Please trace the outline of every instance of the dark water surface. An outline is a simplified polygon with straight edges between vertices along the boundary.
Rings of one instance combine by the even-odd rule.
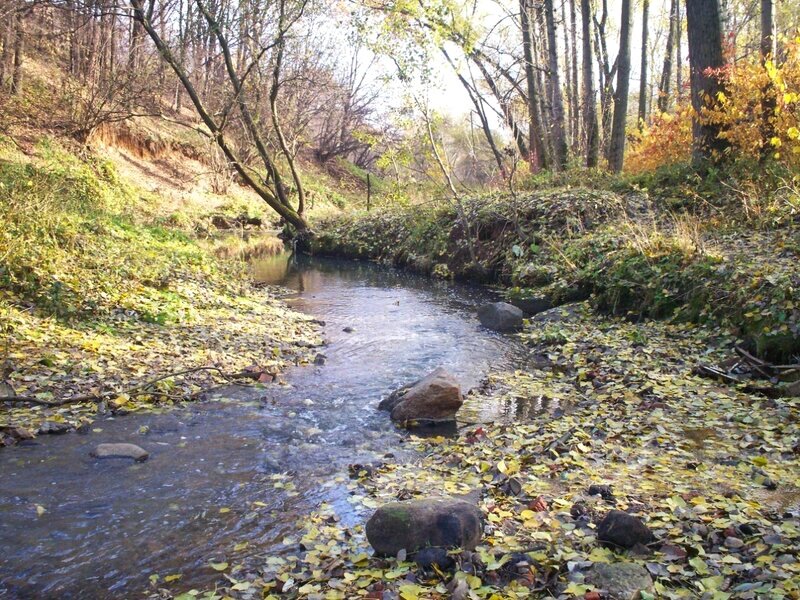
[[[341,482],[349,464],[378,459],[388,452],[403,456],[401,437],[375,406],[387,392],[442,365],[458,375],[465,390],[477,385],[492,365],[511,367],[521,362],[522,350],[514,339],[481,329],[475,317],[476,305],[494,298],[484,289],[434,281],[364,263],[278,256],[252,265],[257,278],[290,288],[289,304],[324,321],[326,364],[295,369],[287,375],[288,386],[226,390],[208,401],[162,412],[97,420],[88,435],[43,436],[31,444],[0,450],[0,598],[105,598],[140,597],[148,591],[150,575],[182,574],[181,588],[202,587],[220,577],[208,565],[209,559],[234,562],[250,553],[281,552],[283,538],[295,532],[300,515],[324,501],[333,504],[346,522],[365,518],[349,506],[347,489]],[[150,451],[150,459],[141,465],[122,460],[96,461],[88,453],[100,442],[132,442]],[[516,407],[498,403],[482,406],[469,399],[462,411],[470,421],[513,420]],[[230,549],[243,542],[249,543],[237,554]],[[293,484],[278,489],[275,482]]]

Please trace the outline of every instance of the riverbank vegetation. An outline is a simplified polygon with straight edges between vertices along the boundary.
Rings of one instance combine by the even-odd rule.
[[[319,343],[317,328],[308,318],[284,308],[273,291],[253,287],[243,263],[217,260],[221,242],[198,239],[194,228],[210,227],[211,220],[224,218],[223,210],[239,210],[253,205],[244,199],[205,215],[195,205],[196,213],[169,213],[161,198],[121,177],[114,164],[93,154],[78,156],[56,141],[45,139],[25,154],[5,138],[0,149],[0,185],[5,197],[0,209],[0,242],[4,258],[0,269],[4,408],[0,417],[3,444],[13,444],[42,432],[61,431],[88,425],[98,412],[123,412],[195,398],[210,386],[234,381],[271,382],[287,365],[307,360],[310,347]],[[262,245],[274,248],[276,240],[267,236]]]

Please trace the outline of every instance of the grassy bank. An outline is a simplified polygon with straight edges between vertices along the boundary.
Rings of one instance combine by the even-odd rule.
[[[89,152],[45,139],[25,153],[9,140],[0,141],[0,312],[2,319],[3,396],[28,396],[41,403],[7,402],[0,405],[0,427],[5,428],[4,442],[13,443],[20,435],[7,433],[19,425],[33,433],[46,421],[76,426],[89,421],[98,409],[128,410],[195,397],[203,388],[226,381],[219,373],[237,373],[250,367],[258,373],[277,373],[291,363],[305,361],[309,346],[318,342],[316,329],[309,319],[285,308],[272,290],[254,288],[242,263],[216,258],[242,252],[240,240],[230,244],[198,238],[207,233],[211,214],[253,210],[243,198],[218,199],[212,207],[195,203],[189,208],[171,206],[167,198],[152,193],[141,181],[122,176],[115,163]],[[143,390],[136,387],[176,371],[204,369],[159,381]],[[48,406],[78,396],[89,397],[84,401]]]
[[[629,187],[621,193],[564,187],[509,195],[482,196],[457,203],[445,201],[366,212],[343,213],[318,223],[314,251],[399,265],[434,276],[489,281],[504,285],[512,299],[544,300],[544,306],[588,297],[603,312],[631,317],[673,317],[694,322],[714,324],[735,332],[758,354],[782,361],[800,352],[800,274],[795,266],[800,257],[799,200],[790,194],[759,203],[703,198],[684,188],[665,188],[657,195]]]

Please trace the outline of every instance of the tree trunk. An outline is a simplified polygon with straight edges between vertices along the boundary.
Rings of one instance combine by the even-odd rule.
[[[648,73],[647,75],[648,63],[648,59],[647,55],[648,47],[648,32],[649,26],[648,22],[649,12],[649,0],[643,0],[642,17],[642,47],[641,52],[640,83],[638,109],[638,124],[640,129],[644,127],[647,117]]]
[[[22,72],[24,45],[24,32],[23,21],[21,12],[17,11],[15,17],[15,26],[13,48],[13,67],[11,85],[11,94],[16,96],[21,90],[23,73]]]
[[[595,41],[599,74],[600,74],[600,103],[601,113],[600,117],[601,123],[601,143],[603,155],[608,159],[610,148],[612,113],[612,99],[614,91],[613,78],[617,68],[617,63],[611,66],[607,47],[606,32],[606,27],[608,16],[608,0],[602,0],[602,12],[600,20],[594,19],[595,31]]]
[[[553,0],[545,0],[545,14],[548,48],[548,56],[552,129],[553,157],[553,168],[557,171],[565,169],[567,162],[567,144],[565,135],[564,112],[558,60],[558,52],[556,39],[555,20]]]
[[[669,106],[670,91],[672,76],[673,57],[676,32],[678,22],[679,0],[671,0],[670,11],[670,26],[666,44],[664,60],[658,91],[657,107],[660,112],[666,112]]]
[[[620,48],[618,57],[617,78],[617,83],[614,95],[614,109],[609,154],[609,167],[613,172],[618,173],[622,171],[624,159],[628,96],[630,79],[630,50],[631,0],[622,0],[621,8]]]
[[[529,151],[522,131],[514,118],[511,108],[508,103],[503,97],[494,79],[488,71],[483,62],[477,54],[472,54],[471,59],[477,66],[499,105],[507,124],[510,128],[520,155],[525,160],[529,160]]]
[[[198,115],[208,129],[212,137],[243,181],[252,189],[279,215],[295,228],[300,236],[306,236],[311,234],[309,226],[304,218],[278,198],[276,192],[260,184],[255,178],[251,169],[237,156],[214,117],[209,112],[204,105],[197,91],[186,73],[151,23],[148,13],[144,9],[143,0],[130,0],[133,10],[133,16],[152,40],[161,56],[176,74],[196,109]],[[273,181],[274,186],[280,182]],[[241,95],[237,93],[242,102]]]
[[[762,92],[762,159],[769,157],[771,146],[771,140],[775,135],[775,125],[777,102],[776,90],[771,79],[768,79]],[[761,0],[761,29],[760,50],[762,65],[766,71],[769,61],[775,61],[774,9],[773,0]]]
[[[581,0],[581,6],[583,41],[583,80],[584,126],[586,138],[586,167],[593,168],[598,165],[599,153],[599,134],[596,110],[596,103],[592,62],[591,21],[591,7],[590,0]]]
[[[528,0],[520,0],[520,26],[522,31],[524,67],[527,86],[529,126],[529,162],[533,171],[537,172],[546,166],[546,159],[544,151],[544,143],[541,124],[539,117],[538,98],[533,58],[531,23]]]
[[[682,47],[682,38],[683,20],[681,10],[681,5],[680,0],[678,0],[676,10],[677,17],[676,26],[676,98],[679,103],[683,94],[683,70]]]
[[[727,143],[719,137],[719,126],[707,122],[701,117],[707,100],[715,101],[723,87],[715,71],[725,66],[722,45],[722,31],[720,5],[719,0],[689,0],[686,6],[687,28],[689,48],[691,99],[695,114],[693,125],[693,137],[694,141],[693,160],[696,164],[720,158],[720,154],[727,147]]]
[[[11,56],[11,19],[8,19],[0,24],[0,44],[2,44],[2,54],[0,54],[0,91],[4,89],[7,71]]]
[[[580,109],[580,93],[578,69],[577,27],[576,0],[569,0],[570,5],[571,51],[571,64],[573,87],[573,91],[570,100],[574,117],[573,132],[573,143],[577,146],[580,139],[580,133],[582,129],[582,117]]]
[[[574,122],[577,114],[573,110],[572,98],[573,96],[573,83],[571,67],[571,50],[569,42],[569,30],[567,25],[566,0],[561,3],[561,15],[563,42],[565,73],[566,113],[564,132],[565,137],[568,147],[572,146],[575,133],[574,130]]]
[[[281,71],[286,38],[285,21],[285,0],[279,0],[279,8],[278,31],[275,43],[276,48],[272,78],[272,85],[269,96],[270,110],[273,127],[281,149],[289,167],[298,197],[297,215],[303,216],[305,209],[305,194],[303,184],[292,153],[289,148],[281,125],[278,113],[277,100],[280,88],[280,71]]]

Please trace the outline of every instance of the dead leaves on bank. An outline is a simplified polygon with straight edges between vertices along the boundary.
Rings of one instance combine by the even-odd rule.
[[[84,401],[55,406],[0,403],[0,428],[23,428],[36,432],[45,423],[63,423],[78,427],[91,421],[98,411],[115,410],[130,411],[193,398],[209,387],[230,382],[225,375],[250,370],[258,374],[257,383],[266,383],[291,364],[310,361],[309,349],[321,343],[316,325],[308,318],[283,306],[268,289],[249,289],[245,286],[229,289],[199,279],[187,278],[171,282],[172,288],[193,307],[179,322],[161,325],[128,318],[108,319],[91,323],[71,324],[24,310],[6,298],[3,314],[8,317],[9,334],[6,379],[17,396],[31,396],[45,403],[81,396]],[[187,371],[174,376],[162,377],[180,371]],[[146,382],[150,383],[145,390],[139,386]]]
[[[367,516],[372,509],[393,499],[432,495],[460,495],[479,490],[486,523],[485,538],[475,553],[455,553],[454,572],[421,568],[408,556],[386,561],[372,557],[361,527],[343,526],[330,505],[297,523],[304,535],[282,555],[268,558],[260,572],[245,576],[252,588],[243,594],[222,586],[231,596],[276,598],[432,598],[598,598],[597,592],[584,579],[592,564],[632,561],[645,567],[656,583],[646,598],[800,598],[800,461],[797,399],[769,400],[692,375],[692,367],[701,360],[720,360],[728,340],[719,340],[719,351],[707,348],[709,332],[692,326],[647,322],[636,325],[579,312],[556,323],[561,341],[541,340],[542,330],[529,329],[520,336],[547,359],[529,372],[494,373],[495,392],[522,399],[543,394],[570,402],[564,416],[511,425],[468,428],[456,439],[414,439],[420,457],[413,463],[385,466],[351,484],[351,500]],[[612,508],[639,515],[656,536],[656,542],[618,553],[597,543],[596,522]]]

